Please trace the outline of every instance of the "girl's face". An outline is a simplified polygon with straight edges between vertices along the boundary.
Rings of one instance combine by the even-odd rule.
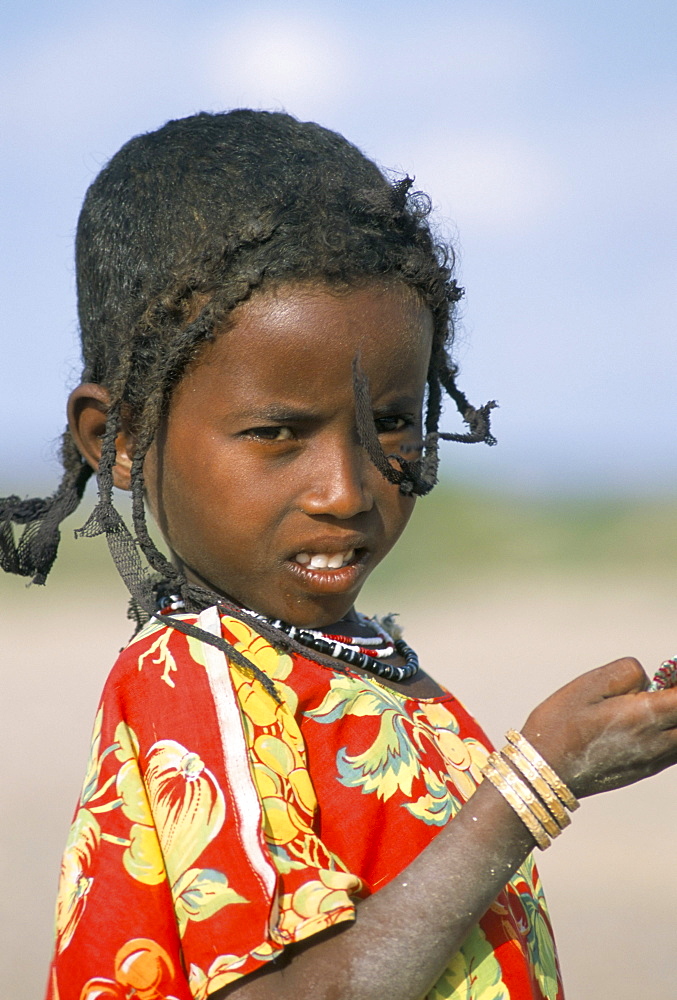
[[[145,475],[151,511],[188,578],[262,614],[307,627],[321,627],[346,617],[368,575],[392,547],[406,525],[415,503],[379,473],[358,441],[352,369],[356,356],[369,380],[374,416],[384,452],[407,454],[420,443],[423,400],[432,342],[432,314],[407,287],[373,282],[340,293],[323,284],[288,285],[259,292],[235,309],[226,329],[208,345],[174,391],[167,416],[146,461]]]

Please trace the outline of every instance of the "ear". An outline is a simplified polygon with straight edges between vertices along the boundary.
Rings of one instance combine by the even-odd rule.
[[[105,430],[110,401],[109,393],[103,386],[93,383],[85,383],[78,386],[70,395],[67,408],[69,428],[76,445],[83,457],[94,470],[98,470],[102,449],[102,440]],[[116,462],[113,468],[113,482],[117,488],[129,491],[131,487],[131,469],[134,439],[130,431],[124,428],[116,437]]]

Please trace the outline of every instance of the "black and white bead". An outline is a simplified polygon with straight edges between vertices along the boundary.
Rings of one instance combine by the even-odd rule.
[[[406,661],[403,666],[386,663],[372,655],[362,652],[359,648],[328,637],[317,631],[296,627],[279,619],[273,620],[254,612],[246,611],[253,618],[263,620],[273,627],[283,632],[302,645],[353,666],[359,667],[382,678],[401,682],[409,679],[417,673],[419,666],[417,654],[400,638],[393,640],[378,624],[369,619],[361,619],[374,628],[389,646],[385,655],[390,656],[393,648]]]

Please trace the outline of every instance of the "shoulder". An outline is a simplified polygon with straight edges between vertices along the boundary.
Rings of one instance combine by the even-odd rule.
[[[121,652],[110,673],[104,692],[104,698],[113,698],[126,710],[133,705],[136,711],[161,704],[177,709],[188,700],[197,705],[212,699],[214,687],[222,687],[228,674],[232,673],[230,681],[239,694],[245,679],[258,697],[266,694],[249,673],[228,662],[228,648],[233,649],[275,684],[287,679],[292,667],[292,658],[275,648],[248,623],[219,614],[214,606],[199,614],[184,614],[172,616],[178,628],[159,618],[150,620]],[[213,635],[224,642],[218,649],[208,641]],[[191,626],[189,634],[182,630],[181,625]]]
[[[124,716],[133,707],[136,711],[157,702],[163,702],[181,692],[185,695],[188,687],[192,687],[199,679],[199,643],[159,619],[151,619],[120,653],[109,674],[103,693],[103,702],[118,702]],[[183,621],[194,626],[198,618],[195,614],[177,616]]]
[[[170,648],[175,653],[187,648],[184,635],[161,619],[151,618],[121,651],[111,670],[110,678],[122,679],[130,672],[141,668],[145,659],[152,655],[156,657],[167,653]],[[187,623],[194,625],[198,619],[194,613],[174,616]]]

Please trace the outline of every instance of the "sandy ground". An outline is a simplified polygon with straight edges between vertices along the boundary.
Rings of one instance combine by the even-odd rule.
[[[1,994],[11,1000],[34,1000],[42,995],[50,951],[53,902],[60,856],[84,770],[90,730],[100,689],[113,658],[130,633],[122,607],[62,590],[25,590],[19,586],[4,594],[0,626],[2,679],[2,890],[0,897],[2,928]],[[463,593],[437,594],[404,614],[407,638],[419,651],[429,670],[454,690],[478,716],[493,739],[500,742],[506,728],[520,725],[531,707],[574,674],[629,652],[640,657],[650,671],[677,650],[677,625],[674,614],[675,580],[587,578],[554,581],[550,578],[504,581],[467,587]],[[539,860],[557,934],[568,1000],[673,1000],[677,995],[677,945],[674,927],[677,909],[677,769],[633,787],[585,801],[568,832]]]

